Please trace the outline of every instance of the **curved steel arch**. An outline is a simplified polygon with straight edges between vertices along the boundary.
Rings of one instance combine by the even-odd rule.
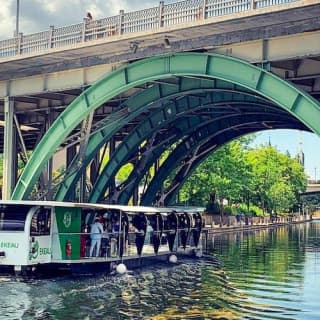
[[[159,186],[163,185],[164,181],[174,169],[178,167],[182,160],[190,155],[198,147],[203,143],[206,143],[208,139],[213,140],[217,135],[221,135],[227,132],[237,129],[239,131],[234,136],[234,138],[242,135],[241,131],[241,127],[246,126],[249,124],[259,124],[259,122],[268,121],[272,121],[286,123],[292,122],[290,115],[270,114],[260,114],[253,115],[243,115],[222,119],[215,124],[213,120],[211,124],[206,124],[185,138],[171,153],[158,170],[156,177],[153,178],[148,186],[147,190],[141,198],[141,204],[146,205],[146,204],[150,205],[155,199],[156,194],[159,190]],[[227,143],[227,140],[223,141]]]
[[[118,94],[138,85],[154,80],[167,78],[173,76],[196,76],[221,79],[247,88],[269,99],[295,116],[314,132],[320,134],[317,121],[320,113],[319,103],[307,94],[290,84],[265,70],[238,59],[215,54],[193,53],[181,53],[150,58],[126,65],[103,78],[85,91],[69,105],[69,106],[55,121],[44,136],[34,151],[26,167],[18,181],[15,189],[12,195],[12,199],[24,199],[29,195],[42,170],[51,156],[72,130],[93,111],[107,101]]]
[[[125,192],[131,193],[139,181],[139,175],[141,180],[141,175],[144,174],[154,161],[161,156],[162,152],[158,152],[162,150],[164,142],[169,138],[171,144],[180,139],[185,135],[193,131],[207,123],[212,123],[212,118],[215,117],[215,121],[217,121],[228,117],[235,116],[239,113],[244,113],[243,109],[248,108],[249,112],[245,114],[264,114],[267,110],[275,112],[274,107],[258,103],[246,103],[242,102],[238,102],[237,110],[233,113],[227,113],[218,117],[213,114],[209,117],[194,116],[194,122],[190,123],[189,118],[187,118],[187,121],[181,118],[175,117],[177,110],[171,112],[171,116],[170,121],[165,122],[164,112],[160,111],[158,113],[159,117],[157,122],[162,124],[160,125],[170,124],[177,129],[175,132],[175,137],[171,136],[161,141],[158,151],[156,146],[153,146],[152,157],[143,167],[142,169],[139,163],[136,164],[134,169],[128,178],[126,183],[131,185]],[[94,188],[90,198],[93,201],[97,201],[102,197],[108,186],[108,181],[113,178],[117,171],[125,164],[128,159],[133,157],[132,154],[123,152],[120,145],[111,158],[100,175],[97,181],[98,188]],[[139,126],[123,141],[125,149],[127,145],[136,147],[140,145],[143,140],[148,138],[138,133],[141,129],[146,124],[144,123]],[[180,100],[181,106],[184,106],[186,111],[194,111],[198,109],[208,109],[216,107],[210,103],[208,105],[202,104],[200,100],[198,104],[191,107],[182,100]],[[156,126],[152,132],[148,131],[145,135],[150,135],[160,127]],[[110,195],[107,197],[116,202],[115,195]],[[151,121],[147,119],[145,122],[148,123]],[[146,152],[150,155],[150,149]],[[133,179],[137,182],[130,181],[130,179]],[[182,112],[181,108],[176,108]],[[131,153],[136,152],[131,149]],[[115,193],[120,194],[120,190]],[[165,106],[169,109],[170,105]],[[282,114],[278,110],[278,114]]]
[[[172,199],[183,183],[190,175],[194,169],[196,167],[216,148],[212,149],[212,145],[217,142],[217,138],[216,134],[213,134],[213,138],[208,141],[203,143],[199,146],[201,157],[197,155],[195,161],[194,158],[189,166],[187,159],[190,155],[188,154],[180,161],[187,163],[181,167],[175,176],[171,181],[180,181],[175,186],[171,184],[171,186],[167,188],[171,190],[169,194],[164,193],[169,200],[162,203],[166,204],[170,202],[171,197]],[[133,195],[134,190],[139,184],[156,159],[158,159],[164,151],[163,146],[161,146],[156,148],[152,151],[153,157],[149,158],[142,166],[138,163],[124,184],[125,185],[119,193],[117,203],[123,204],[127,204],[129,200]],[[224,131],[219,137],[223,136],[226,139],[222,142],[218,142],[218,146],[230,141],[232,139],[251,133],[266,130],[270,130],[261,123],[261,128],[249,128],[251,129],[237,127],[237,131],[231,130],[231,135]],[[306,130],[305,126],[297,121],[297,123],[290,122],[280,122],[279,124],[273,123],[274,129],[293,129]],[[168,173],[169,176],[175,169],[173,166]],[[268,122],[268,114],[264,121],[264,122]],[[190,152],[192,152],[197,148],[193,148]],[[206,146],[205,150],[200,150]],[[186,171],[182,175],[181,171]],[[158,181],[159,184],[165,182]],[[140,174],[136,174],[138,170]],[[185,165],[188,168],[185,170]],[[181,180],[181,175],[184,178]],[[224,136],[228,134],[228,137]]]
[[[82,175],[85,169],[100,149],[111,137],[131,120],[160,102],[169,102],[181,95],[185,96],[199,94],[201,93],[205,95],[202,99],[207,103],[208,99],[211,103],[220,103],[225,99],[230,99],[230,103],[235,102],[255,102],[259,101],[267,103],[269,101],[245,90],[240,86],[234,86],[224,81],[202,80],[185,78],[180,81],[178,86],[174,86],[166,84],[157,84],[138,93],[130,98],[118,108],[112,118],[102,122],[103,127],[90,136],[84,159],[81,164],[73,168],[78,159],[74,159],[70,166],[71,170],[66,173],[67,178],[61,183],[55,198],[56,201],[67,201],[73,192],[75,185]],[[122,111],[124,109],[131,111],[124,116]]]
[[[213,142],[218,144],[217,148],[220,148],[226,141],[230,141],[246,134],[262,131],[261,129],[254,130],[250,129],[241,130],[241,135],[234,132],[227,132],[222,134],[222,136],[218,136],[213,138],[214,141],[210,140],[203,145],[205,150],[207,150],[194,160],[188,168],[186,172],[181,174],[182,167],[173,179],[171,185],[166,189],[170,190],[165,192],[158,201],[166,205],[170,204],[179,191],[183,184],[193,172],[204,160],[213,150],[208,149],[204,145],[209,144],[210,146]],[[298,126],[291,123],[290,124],[286,123],[280,123],[276,129],[294,129],[305,130],[305,126],[301,123],[298,124]],[[180,182],[178,183],[174,183],[175,180]],[[268,130],[267,128],[262,130]],[[182,175],[182,179],[180,178]]]
[[[211,121],[206,119],[208,115],[204,117],[198,116],[194,116],[186,122],[180,120],[189,113],[201,109],[212,108],[216,107],[216,104],[223,108],[223,105],[232,101],[224,101],[222,96],[220,101],[212,97],[209,101],[208,105],[204,104],[202,99],[194,98],[195,99],[184,98],[175,103],[176,102],[170,102],[164,106],[161,110],[150,115],[151,116],[141,123],[126,137],[118,147],[100,174],[88,201],[97,202],[105,192],[109,183],[114,177],[120,168],[137,152],[139,147],[143,141],[147,140],[153,133],[171,124],[176,129],[172,135],[177,135],[176,140],[181,138],[181,134],[187,130],[191,131],[196,129],[198,126],[202,126],[205,121]],[[254,106],[261,109],[264,108],[273,108],[265,104],[259,103],[261,99],[247,99],[249,100],[246,105],[252,104],[251,109]],[[236,96],[233,102],[241,103],[245,104],[245,100],[244,97],[238,96],[238,101]],[[230,116],[230,112],[228,114],[219,116],[217,119]],[[183,125],[187,125],[184,129]]]

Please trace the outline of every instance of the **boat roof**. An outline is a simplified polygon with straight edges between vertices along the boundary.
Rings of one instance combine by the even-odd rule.
[[[173,210],[169,208],[145,206],[141,206],[121,205],[116,205],[102,204],[98,204],[101,209],[111,210],[114,209],[126,212],[127,213],[138,213],[142,212],[146,214],[165,213],[169,213],[173,211]]]
[[[69,202],[47,201],[25,200],[0,200],[0,205],[19,205],[38,206],[61,207],[65,207],[84,208],[96,210],[116,210],[123,211],[129,213],[135,213],[142,212],[146,214],[165,213],[169,213],[173,211],[173,210],[169,208],[157,207],[141,206],[121,205],[112,204],[90,203],[79,203]]]
[[[65,202],[51,201],[23,200],[0,200],[0,205],[19,205],[38,206],[42,206],[63,207],[79,207],[94,208],[96,204],[86,203],[81,203]]]

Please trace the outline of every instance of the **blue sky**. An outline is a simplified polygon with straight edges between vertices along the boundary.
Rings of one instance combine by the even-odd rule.
[[[280,151],[284,153],[289,150],[290,155],[294,156],[298,153],[299,149],[299,141],[302,140],[302,149],[304,153],[305,157],[305,172],[309,175],[310,179],[314,179],[316,174],[316,179],[320,179],[320,138],[316,135],[312,133],[302,131],[294,130],[269,130],[258,134],[258,135],[253,144],[258,146],[259,145],[268,143],[270,138],[271,145],[275,147]]]

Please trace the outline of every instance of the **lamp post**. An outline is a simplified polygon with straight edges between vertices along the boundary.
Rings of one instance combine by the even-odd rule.
[[[16,9],[16,27],[14,36],[17,37],[18,37],[19,33],[19,20],[20,4],[20,0],[17,0]]]

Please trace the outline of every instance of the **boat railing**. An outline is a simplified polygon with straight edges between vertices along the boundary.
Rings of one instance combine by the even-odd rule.
[[[226,16],[226,20],[233,15],[246,11],[253,15],[258,14],[259,9],[279,6],[279,10],[283,10],[283,5],[289,4],[295,2],[300,3],[303,7],[305,0],[187,0],[169,4],[165,4],[164,1],[160,1],[159,6],[126,13],[122,9],[118,15],[90,21],[86,17],[82,23],[56,28],[52,25],[48,30],[27,35],[20,33],[13,38],[0,41],[0,59],[3,60],[16,56],[43,53],[59,48],[70,47],[92,41],[126,35],[130,36],[132,33],[151,32],[156,32],[168,27],[171,29],[182,24],[193,24],[198,21],[204,21],[208,19]]]
[[[125,234],[124,232],[107,232],[102,235],[99,252],[97,257],[94,249],[91,257],[90,255],[91,241],[91,234],[83,232],[53,233],[52,235],[53,243],[63,243],[62,250],[66,249],[66,251],[62,253],[62,260],[69,259],[86,259],[91,258],[118,259],[122,257],[132,257],[137,256],[136,238],[139,232],[135,231],[130,231]],[[190,247],[195,246],[190,232],[198,228],[181,228],[176,230],[171,229],[159,231],[147,231],[144,237],[144,243],[142,252],[142,256],[155,255],[153,243],[153,235],[157,234],[161,234],[159,250],[158,253],[164,253],[169,251],[167,236],[170,232],[176,231],[176,235],[174,247],[174,251],[178,251],[181,246],[181,242],[180,235],[181,231],[189,231],[189,235],[187,241],[187,246]],[[69,243],[71,246],[71,251],[67,253],[67,247]]]

